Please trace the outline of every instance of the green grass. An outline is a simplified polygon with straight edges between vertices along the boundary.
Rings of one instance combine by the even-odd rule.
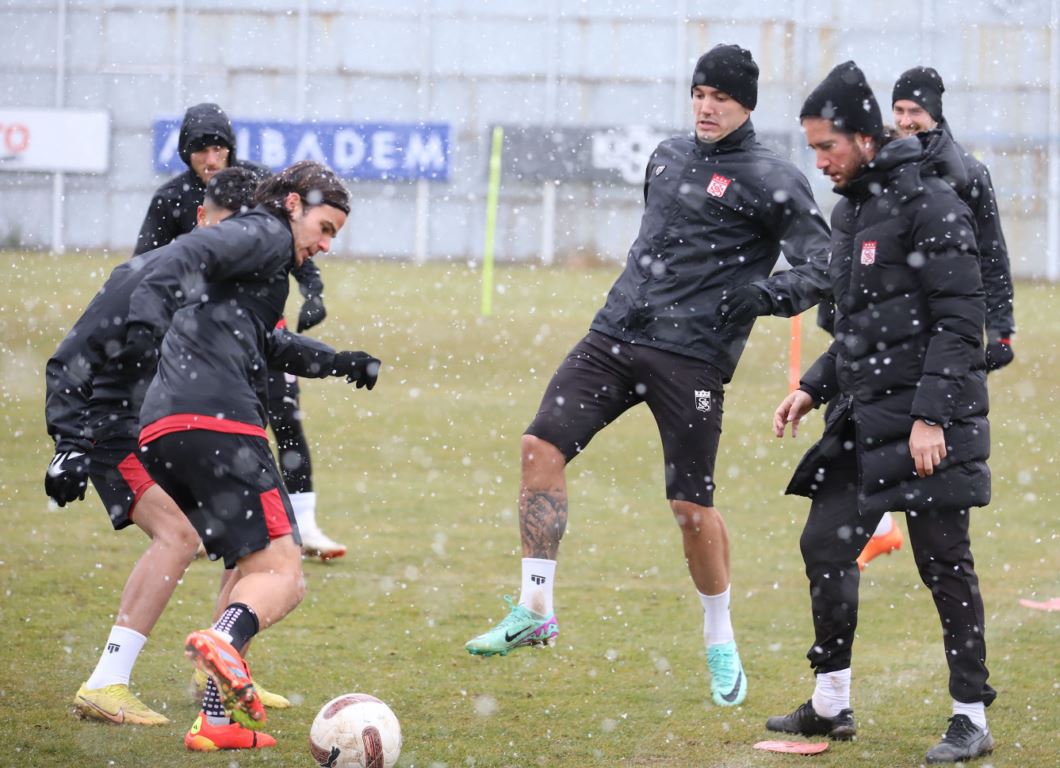
[[[79,723],[70,714],[69,701],[99,658],[126,575],[147,541],[136,529],[114,534],[95,496],[61,510],[48,510],[40,480],[52,452],[43,424],[43,364],[116,260],[99,257],[3,253],[6,281],[0,289],[0,419],[7,436],[0,449],[0,765],[171,766],[311,765],[305,741],[313,716],[324,701],[348,691],[370,692],[391,704],[404,726],[403,766],[644,766],[917,765],[944,728],[949,709],[940,627],[907,549],[874,563],[864,582],[852,695],[861,737],[812,759],[753,751],[767,716],[788,711],[809,696],[813,683],[804,654],[812,638],[807,589],[797,542],[808,503],[781,494],[794,464],[820,430],[815,419],[795,442],[771,437],[770,416],[786,389],[787,321],[761,320],[726,398],[717,498],[732,535],[735,625],[751,688],[746,704],[732,711],[710,705],[701,636],[701,609],[681,558],[680,536],[665,503],[657,432],[646,409],[636,409],[604,432],[569,469],[571,522],[561,550],[556,599],[562,630],[559,647],[488,659],[468,657],[461,645],[504,615],[501,594],[518,592],[518,439],[557,363],[583,333],[615,275],[616,268],[581,271],[500,268],[494,317],[478,317],[479,275],[463,266],[324,262],[329,316],[319,335],[336,346],[370,350],[386,363],[378,386],[371,394],[332,380],[303,384],[306,427],[313,446],[320,519],[327,532],[350,546],[348,557],[331,564],[306,563],[307,597],[299,609],[256,641],[250,658],[257,678],[301,705],[269,716],[269,730],[280,742],[274,751],[190,757],[180,742],[198,707],[184,693],[191,669],[180,653],[183,636],[209,621],[219,570],[218,564],[194,563],[136,665],[133,684],[146,702],[170,714],[174,724],[154,729]],[[1057,287],[1021,284],[1018,293],[1017,363],[993,377],[994,505],[974,514],[973,543],[987,608],[988,661],[999,697],[989,713],[998,744],[992,766],[1056,766],[1060,725],[1060,615],[1028,611],[1017,600],[1060,595],[1058,346]],[[807,357],[823,348],[823,334],[807,328]]]

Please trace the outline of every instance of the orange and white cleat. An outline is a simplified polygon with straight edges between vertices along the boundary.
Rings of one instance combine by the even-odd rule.
[[[887,533],[880,535],[874,535],[870,538],[862,552],[857,559],[858,569],[863,571],[868,563],[880,555],[888,554],[901,548],[904,542],[904,538],[898,526],[892,523],[892,527]]]
[[[318,528],[300,530],[302,541],[302,552],[305,557],[318,558],[325,561],[342,557],[347,553],[347,547],[331,539]]]
[[[276,740],[270,735],[248,729],[235,722],[224,725],[210,725],[204,713],[200,713],[184,738],[185,747],[190,751],[209,752],[221,750],[256,749],[271,747],[276,745]]]
[[[185,641],[185,655],[194,661],[196,667],[213,679],[226,712],[236,722],[249,729],[259,730],[266,721],[265,709],[251,679],[247,665],[237,650],[214,629],[206,629],[190,633]]]

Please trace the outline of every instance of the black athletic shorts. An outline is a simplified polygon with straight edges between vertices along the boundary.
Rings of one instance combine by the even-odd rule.
[[[558,447],[568,462],[586,447],[594,435],[630,408],[642,402],[648,404],[658,426],[664,453],[667,499],[686,500],[704,506],[713,506],[714,468],[721,431],[723,396],[722,373],[704,361],[651,347],[621,341],[592,330],[570,352],[549,383],[536,416],[525,432]]]
[[[271,540],[291,533],[297,545],[301,542],[290,501],[282,482],[267,440],[259,437],[199,429],[167,433],[141,447],[144,465],[161,488],[166,491],[186,515],[199,534],[211,559],[223,558],[226,569],[235,567],[239,559],[267,547]]]
[[[139,459],[139,449],[135,440],[131,438],[127,440],[116,440],[95,445],[89,455],[89,473],[90,479],[109,515],[113,528],[119,530],[131,525],[133,508],[147,490],[155,484]]]

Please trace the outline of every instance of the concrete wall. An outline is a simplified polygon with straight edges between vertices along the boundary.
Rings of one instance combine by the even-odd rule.
[[[900,72],[916,63],[935,65],[946,79],[945,111],[962,143],[981,154],[992,169],[1017,274],[1034,277],[1045,272],[1046,128],[1049,75],[1049,0],[989,0],[898,2],[892,0],[762,1],[752,4],[695,3],[688,0],[544,0],[535,4],[500,0],[6,0],[4,45],[0,47],[0,106],[107,109],[112,119],[111,170],[104,176],[66,175],[63,229],[67,247],[130,249],[153,189],[164,180],[151,167],[151,120],[181,114],[188,104],[216,100],[235,118],[450,122],[453,128],[450,182],[432,183],[419,195],[416,183],[353,182],[354,214],[336,246],[339,253],[404,258],[414,254],[416,205],[428,204],[428,258],[477,259],[482,251],[489,124],[689,125],[688,80],[696,57],[717,42],[735,42],[752,49],[762,70],[755,124],[759,129],[793,132],[792,146],[801,146],[796,117],[802,99],[833,65],[852,57],[866,70],[887,115],[891,85]],[[555,241],[558,255],[622,259],[637,229],[641,200],[638,186],[564,184],[559,187]],[[50,175],[0,173],[0,242],[47,247],[51,241],[53,187]],[[541,185],[505,183],[498,223],[498,259],[537,259],[541,238]],[[804,150],[794,158],[806,168],[823,208],[830,209],[834,198]],[[57,88],[57,35],[65,6],[65,74]]]

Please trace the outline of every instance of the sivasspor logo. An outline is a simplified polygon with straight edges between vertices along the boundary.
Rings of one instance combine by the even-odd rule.
[[[717,197],[722,197],[726,191],[732,180],[719,174],[715,173],[707,187],[708,194]]]
[[[709,390],[704,391],[696,390],[694,392],[695,404],[698,411],[703,412],[711,412],[711,394]]]
[[[862,265],[871,265],[875,262],[877,241],[865,241],[862,245],[861,255],[860,260]]]

